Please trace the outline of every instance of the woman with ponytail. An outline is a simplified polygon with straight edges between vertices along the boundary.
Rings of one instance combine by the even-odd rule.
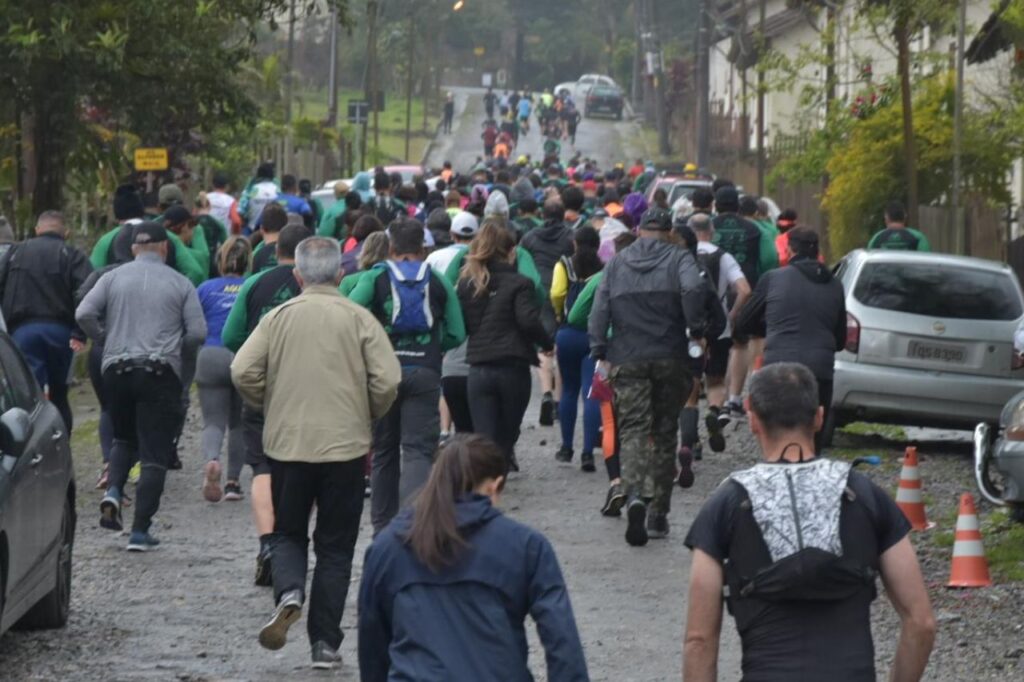
[[[217,264],[222,276],[206,281],[198,287],[197,291],[207,325],[208,334],[197,360],[196,378],[204,424],[202,433],[201,444],[205,460],[203,494],[206,501],[217,502],[224,498],[230,500],[241,500],[242,496],[239,478],[244,458],[244,449],[241,426],[241,398],[231,382],[230,367],[234,354],[223,345],[220,334],[252,263],[252,250],[248,240],[240,236],[232,236],[225,241],[218,251]],[[228,439],[228,467],[226,484],[222,491],[220,455],[226,432]]]
[[[514,237],[500,218],[487,217],[471,244],[457,284],[457,294],[463,309],[468,338],[467,361],[470,366],[467,387],[471,416],[475,431],[492,439],[502,448],[511,470],[518,471],[513,449],[519,437],[521,424],[530,400],[532,381],[530,367],[537,363],[536,346],[547,354],[551,353],[553,342],[541,319],[541,310],[532,281],[518,272],[515,263],[516,254]]]
[[[458,434],[439,452],[428,480],[411,509],[400,514],[367,548],[359,596],[359,662],[362,682],[385,682],[396,679],[424,682],[533,681],[527,664],[528,646],[524,625],[528,614],[535,620],[547,661],[547,679],[563,682],[582,682],[589,679],[581,645],[565,583],[552,547],[543,535],[504,516],[495,508],[505,481],[505,455],[495,443],[481,436]]]

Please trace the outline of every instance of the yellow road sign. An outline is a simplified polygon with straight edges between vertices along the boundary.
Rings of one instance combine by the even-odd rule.
[[[136,171],[162,171],[167,170],[169,165],[168,156],[168,150],[165,148],[137,148],[134,153],[134,163]]]

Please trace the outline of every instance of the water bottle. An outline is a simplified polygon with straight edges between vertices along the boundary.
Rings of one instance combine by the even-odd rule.
[[[688,352],[690,357],[693,359],[699,359],[704,355],[704,350],[701,344],[697,341],[693,339],[690,339],[689,342]]]

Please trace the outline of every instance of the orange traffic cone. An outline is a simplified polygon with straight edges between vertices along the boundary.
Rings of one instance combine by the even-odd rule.
[[[961,496],[959,513],[956,528],[949,587],[986,587],[992,585],[987,561],[984,554],[978,519],[973,496],[967,492]]]
[[[921,483],[918,467],[917,447],[907,447],[896,497],[896,503],[916,531],[927,530],[935,526],[927,521],[924,503],[922,498]]]

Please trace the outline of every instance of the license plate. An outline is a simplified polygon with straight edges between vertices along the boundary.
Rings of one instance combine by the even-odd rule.
[[[911,341],[909,344],[907,354],[909,358],[955,364],[963,364],[967,358],[967,349],[962,346],[940,344]]]

